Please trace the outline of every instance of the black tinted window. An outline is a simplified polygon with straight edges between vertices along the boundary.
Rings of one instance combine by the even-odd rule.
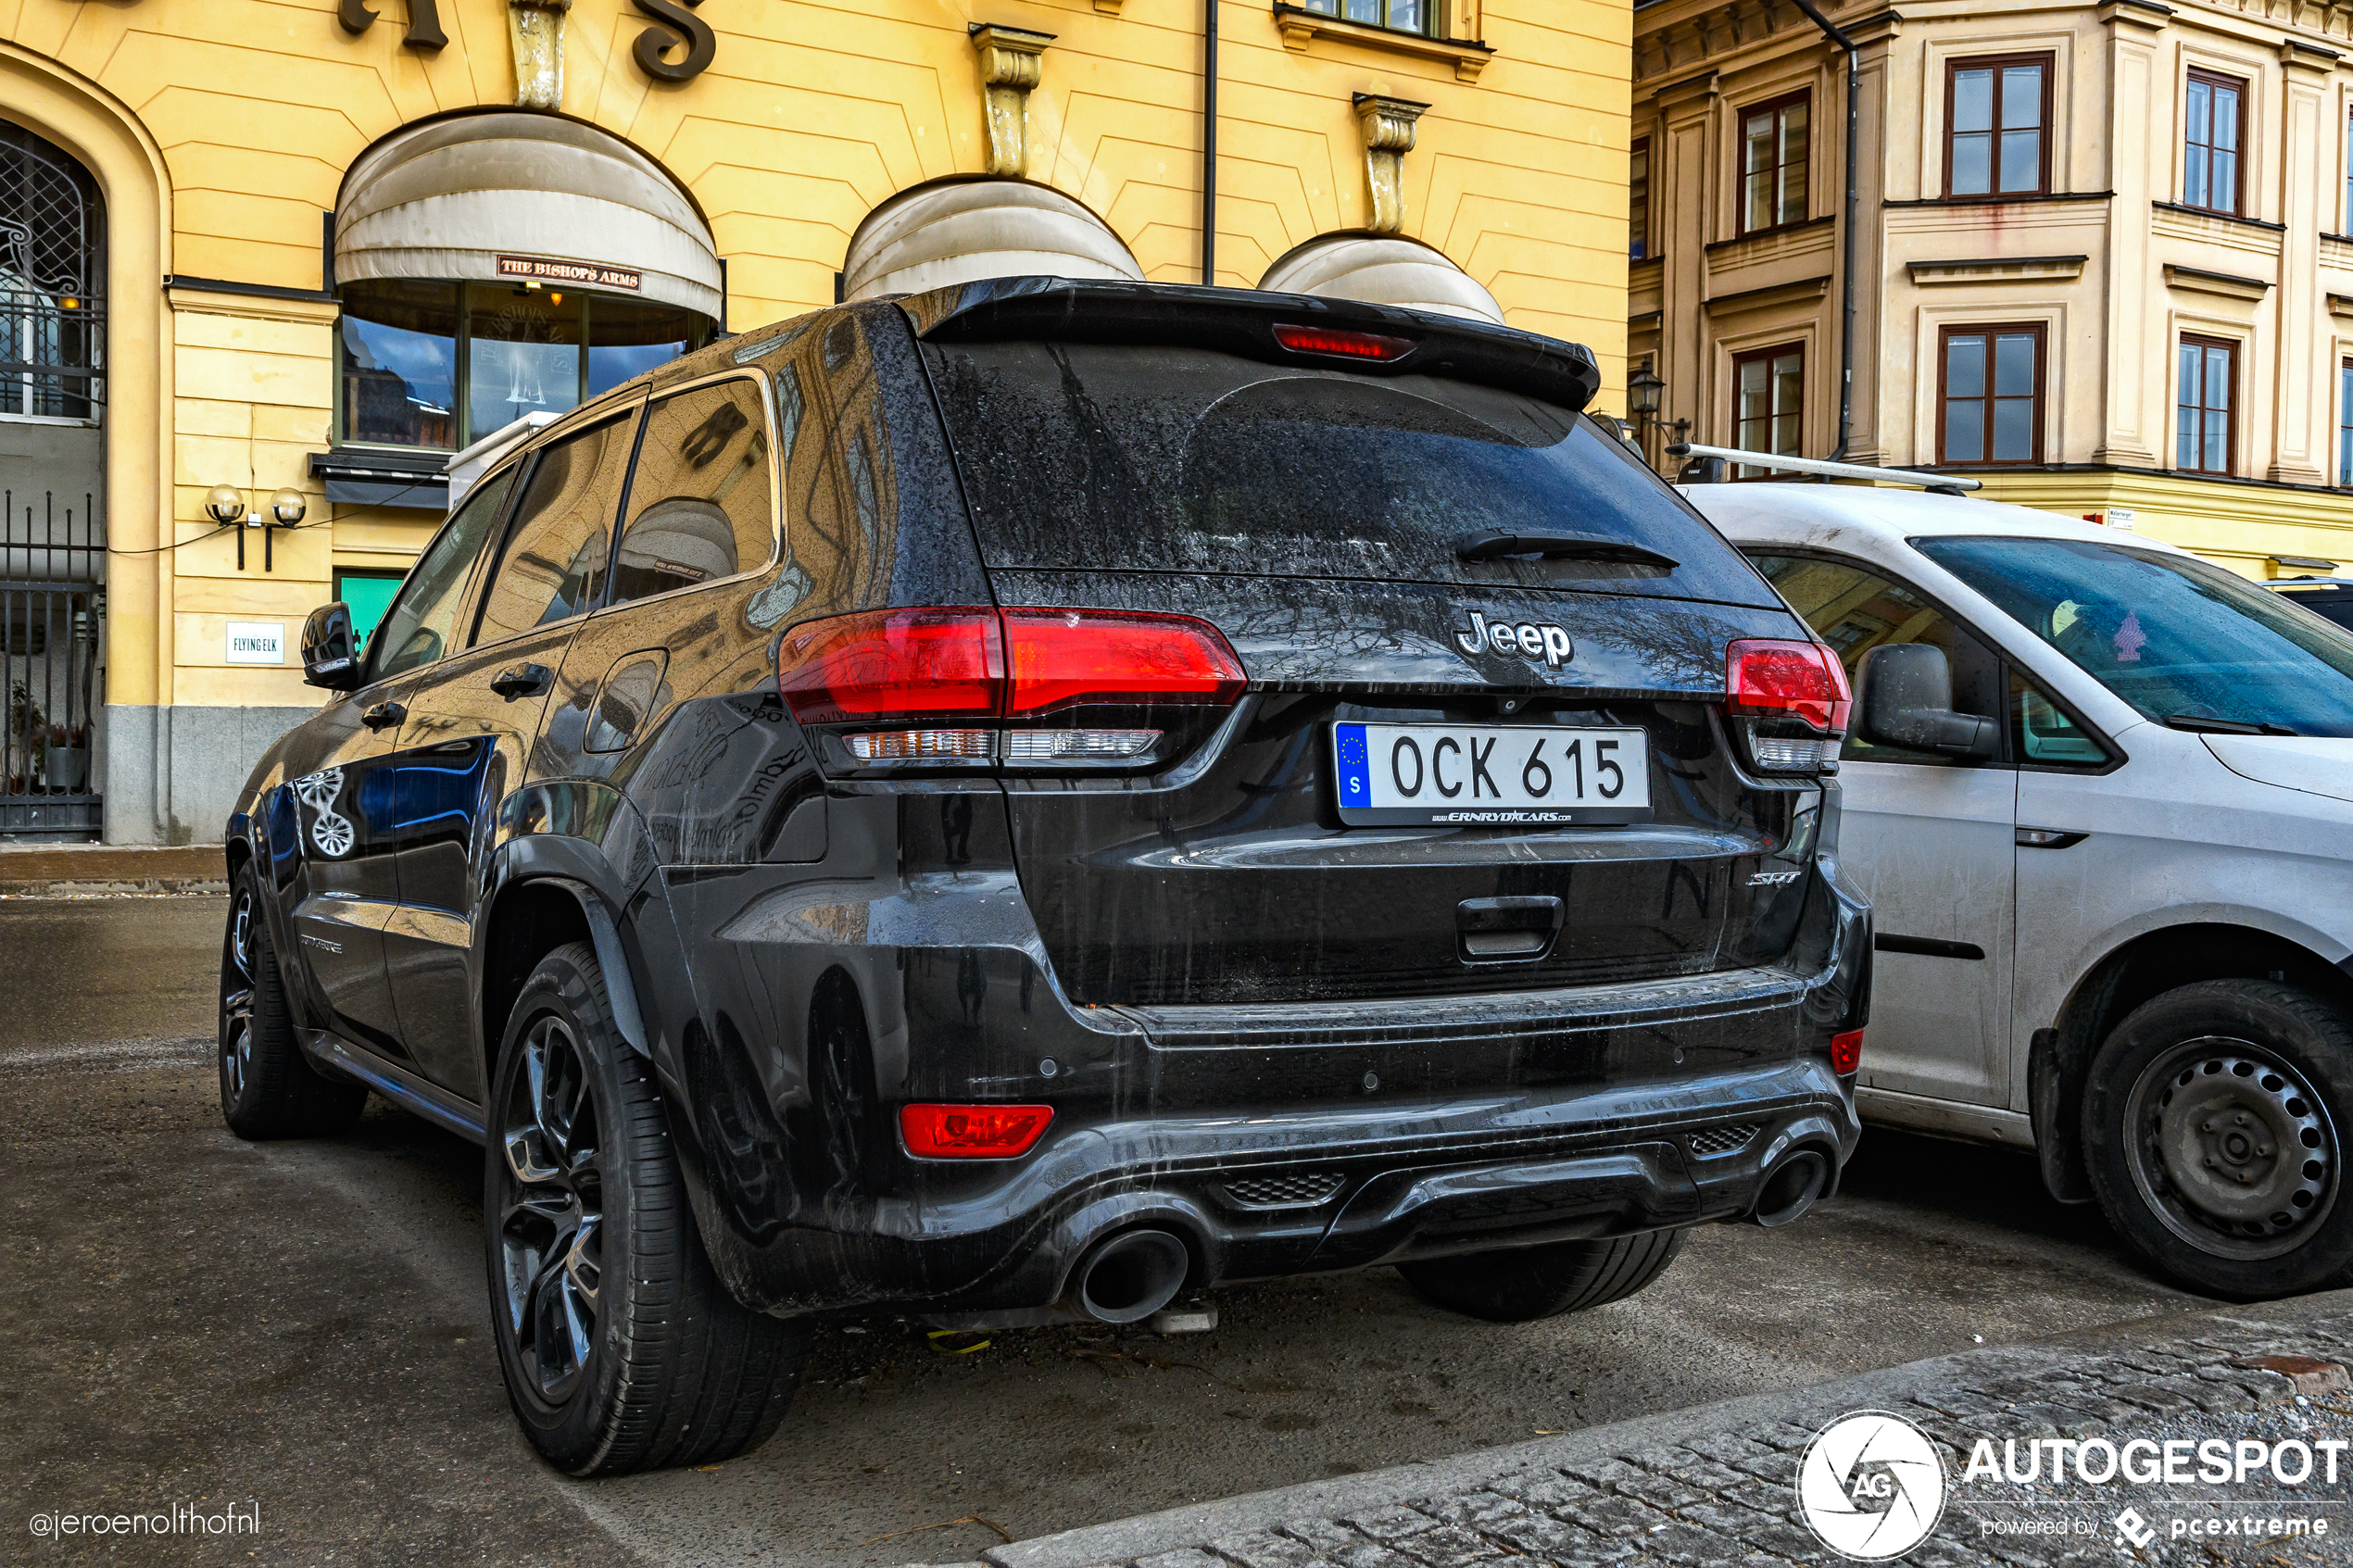
[[[764,567],[772,557],[774,533],[771,452],[760,383],[745,378],[691,391],[652,404],[631,483],[626,523],[615,556],[613,601],[625,602]]]
[[[1014,342],[925,345],[986,555],[991,566],[1265,573],[1453,582],[1598,583],[1617,590],[1773,604],[1771,595],[1731,548],[1616,438],[1591,420],[1526,396],[1431,377],[1364,375],[1265,364],[1193,349]],[[1461,563],[1453,552],[1457,538],[1486,529],[1576,533],[1641,545],[1681,563],[1675,570],[1597,561]]]
[[[378,655],[372,679],[380,679],[435,661],[455,646],[458,617],[473,564],[488,544],[517,471],[512,467],[480,483],[414,567],[372,640]]]
[[[486,644],[583,613],[594,606],[603,590],[610,537],[635,428],[634,417],[611,420],[553,444],[539,454],[507,535],[507,543],[486,593],[474,641]]]

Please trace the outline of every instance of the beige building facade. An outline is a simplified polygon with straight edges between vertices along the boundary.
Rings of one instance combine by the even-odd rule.
[[[0,0],[0,836],[208,841],[256,756],[315,704],[298,669],[302,618],[331,596],[380,607],[445,513],[450,458],[530,415],[551,415],[683,349],[835,301],[1014,271],[1295,289],[1438,306],[1590,344],[1614,388],[1624,377],[1627,104],[1632,19],[1625,0],[889,0],[852,7],[685,0]]]
[[[1827,14],[1854,46],[1858,93],[1851,413],[1845,456],[1859,462],[1967,470],[1994,497],[2136,527],[2263,579],[2353,566],[2353,7],[2141,0],[2075,4],[1927,0],[1894,9],[1855,3]],[[1629,354],[1663,381],[1661,421],[1643,430],[1653,456],[1682,426],[1698,441],[1823,458],[1840,445],[1848,54],[1787,0],[1653,0],[1637,10]]]

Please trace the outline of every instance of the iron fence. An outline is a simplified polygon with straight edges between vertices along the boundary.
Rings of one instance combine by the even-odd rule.
[[[0,835],[95,836],[103,826],[103,807],[92,771],[98,712],[103,704],[100,650],[105,546],[94,495],[83,495],[77,508],[46,493],[35,502],[0,490]]]

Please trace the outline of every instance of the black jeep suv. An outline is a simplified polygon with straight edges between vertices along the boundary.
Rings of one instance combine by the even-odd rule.
[[[512,1404],[540,1451],[577,1474],[713,1461],[758,1444],[783,1418],[816,1312],[887,1303],[942,1324],[1145,1320],[1187,1286],[1390,1263],[1438,1304],[1516,1321],[1624,1298],[1658,1275],[1695,1223],[1792,1220],[1832,1187],[1858,1134],[1851,1097],[1868,991],[1869,915],[1837,872],[1835,761],[1849,699],[1839,665],[1735,551],[1583,408],[1599,380],[1584,348],[1429,313],[1258,293],[1020,279],[832,308],[704,349],[565,415],[467,492],[361,652],[342,604],[314,612],[303,636],[308,679],[339,695],[271,748],[226,826],[233,899],[220,987],[220,1098],[245,1137],[333,1131],[371,1092],[484,1145],[486,1273]]]

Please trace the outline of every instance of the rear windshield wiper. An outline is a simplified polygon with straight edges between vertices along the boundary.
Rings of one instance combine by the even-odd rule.
[[[1678,568],[1679,561],[1652,549],[1622,540],[1563,531],[1511,531],[1489,527],[1460,536],[1455,542],[1455,554],[1465,561],[1483,561],[1529,554],[1548,559],[1572,558],[1626,563],[1667,570]]]
[[[2301,733],[2294,729],[2271,722],[2252,722],[2187,714],[2165,716],[2160,721],[2171,728],[2190,733],[2254,735],[2296,736]]]

